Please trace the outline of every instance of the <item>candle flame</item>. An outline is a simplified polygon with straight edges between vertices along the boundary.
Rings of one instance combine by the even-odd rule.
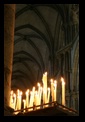
[[[27,89],[27,92],[29,92],[29,89]]]
[[[25,102],[25,99],[23,99],[23,102]]]
[[[52,82],[50,83],[53,83],[53,79],[49,80]]]
[[[35,90],[35,87],[33,85],[33,90]]]
[[[16,97],[16,94],[14,92],[14,97]]]
[[[50,91],[50,88],[48,86],[48,91]]]
[[[21,90],[20,95],[22,95],[22,91]]]
[[[25,92],[26,96],[29,92],[29,89]]]
[[[13,94],[13,90],[11,90],[11,96]]]
[[[55,79],[54,81],[55,85],[57,82]]]
[[[38,86],[40,86],[40,83],[38,83]]]
[[[17,89],[17,92],[19,92],[19,89]]]
[[[45,72],[45,75],[47,75],[47,72]]]
[[[65,84],[64,79],[65,78],[61,77],[62,84]]]

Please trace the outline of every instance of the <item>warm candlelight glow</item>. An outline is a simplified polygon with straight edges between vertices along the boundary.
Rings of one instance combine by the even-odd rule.
[[[34,99],[33,91],[30,91],[30,100],[29,107],[33,107]],[[28,110],[32,110],[34,109],[30,109]]]
[[[27,100],[23,99],[23,103],[24,109],[26,108],[26,101]],[[23,111],[25,112],[25,110]]]
[[[14,108],[16,111],[16,94],[14,92]]]
[[[53,79],[51,79],[51,90],[52,102],[54,101],[54,86]]]
[[[34,85],[31,91],[28,89],[27,89],[25,93],[26,97],[27,98],[22,100],[22,98],[23,92],[18,89],[16,94],[12,91],[14,90],[11,90],[10,97],[10,107],[11,107],[16,110],[20,110],[21,108],[21,104],[23,101],[23,108],[33,107],[35,105],[36,110],[37,109],[40,109],[41,107],[42,106],[36,107],[38,105],[39,105],[51,102],[56,102],[57,100],[57,93],[58,95],[57,90],[57,80],[55,80],[51,79],[50,82],[50,87],[48,87],[47,78],[47,73],[46,71],[43,75],[42,81],[43,83],[41,87],[41,85],[38,81],[37,86],[37,87],[36,89]],[[62,85],[62,105],[65,105],[65,82],[63,77],[61,77]],[[49,104],[45,105],[43,105],[43,108],[48,107],[49,107]],[[30,109],[28,109],[28,111],[32,111],[34,109],[32,108]],[[25,109],[24,112],[26,111]],[[53,103],[52,105],[54,105]]]
[[[19,92],[20,92],[18,88],[17,93],[17,103],[16,108],[18,111],[20,107],[20,103]]]
[[[50,88],[48,88],[48,95],[47,100],[48,98],[48,104],[50,101]]]
[[[57,99],[57,82],[58,81],[54,80],[54,101],[58,100]]]
[[[26,106],[28,109],[29,105],[29,89],[27,89],[26,94]]]
[[[19,94],[19,111],[21,109],[21,105],[22,97],[22,91],[20,91]]]
[[[35,91],[35,95],[34,99],[35,107],[37,104],[37,91]]]
[[[61,76],[62,86],[62,105],[65,105],[65,83],[63,78]]]

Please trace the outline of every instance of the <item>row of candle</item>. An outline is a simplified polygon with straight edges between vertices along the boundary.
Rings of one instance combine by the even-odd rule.
[[[43,75],[42,82],[43,80],[43,85],[42,85],[39,83],[37,83],[37,85],[38,89],[36,90],[34,86],[31,91],[28,89],[26,91],[25,95],[25,99],[22,98],[22,93],[23,95],[22,90],[21,92],[18,88],[17,93],[16,95],[13,91],[13,90],[11,91],[10,100],[10,107],[11,107],[15,110],[20,110],[22,107],[22,100],[23,102],[23,106],[24,108],[33,107],[33,105],[37,106],[38,105],[42,105],[40,104],[44,103],[42,104],[49,103],[51,99],[52,103],[53,101],[57,101],[57,81],[52,79],[51,78],[51,83],[50,87],[48,87],[47,78],[47,73],[46,71]],[[65,83],[63,78],[61,78],[62,84],[62,104],[65,105]],[[36,108],[36,109],[40,109],[40,106]],[[43,106],[46,107],[48,107],[48,105]],[[29,109],[29,111],[34,109],[32,108],[33,109]],[[25,110],[24,111],[25,113]]]

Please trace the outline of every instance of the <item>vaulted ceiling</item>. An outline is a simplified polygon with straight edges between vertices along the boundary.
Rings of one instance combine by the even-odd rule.
[[[30,87],[34,85],[38,82],[41,82],[43,73],[46,71],[48,72],[48,76],[49,78],[54,76],[56,72],[56,52],[64,46],[65,46],[65,30],[63,25],[68,22],[68,17],[66,17],[70,14],[68,12],[69,8],[69,5],[71,8],[71,5],[65,4],[16,4],[16,8],[15,25],[14,47],[13,62],[12,82],[12,87],[15,88],[15,87],[23,89],[25,88],[25,89]]]

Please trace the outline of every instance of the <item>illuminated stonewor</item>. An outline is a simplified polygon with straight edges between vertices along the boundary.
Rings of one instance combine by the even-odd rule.
[[[37,109],[41,109],[42,107],[42,106],[40,106],[36,107],[38,105],[49,103],[52,102],[57,101],[57,81],[52,79],[49,81],[51,81],[50,83],[50,87],[48,87],[47,78],[47,73],[46,71],[43,75],[42,79],[43,85],[42,85],[39,83],[37,83],[37,88],[36,88],[33,86],[32,90],[27,89],[25,93],[25,99],[22,99],[22,93],[23,95],[22,90],[21,92],[18,88],[17,93],[16,95],[13,91],[13,90],[11,91],[10,98],[10,106],[15,110],[21,110],[22,106],[23,103],[23,107],[24,109],[26,108],[30,108],[31,106],[31,109],[27,109],[22,112],[33,111],[33,107],[34,105],[36,110]],[[62,105],[65,105],[65,83],[63,78],[61,78],[62,84]],[[45,105],[43,105],[43,109],[44,108],[47,107],[49,107],[49,104]]]

